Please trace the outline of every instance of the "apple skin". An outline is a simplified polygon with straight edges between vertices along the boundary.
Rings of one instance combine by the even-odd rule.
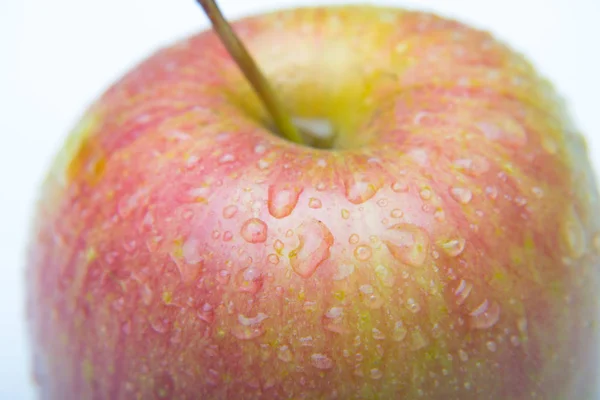
[[[269,118],[239,70],[211,30],[156,53],[111,87],[87,112],[59,154],[44,185],[28,253],[28,314],[33,345],[35,378],[43,399],[593,399],[599,374],[598,344],[600,223],[596,185],[583,140],[567,116],[563,102],[525,59],[486,33],[434,15],[387,8],[355,6],[286,10],[240,20],[233,25],[295,116],[329,119],[338,133],[331,150],[321,150],[284,141],[265,128]]]

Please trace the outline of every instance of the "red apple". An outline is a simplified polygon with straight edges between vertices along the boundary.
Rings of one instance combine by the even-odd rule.
[[[35,355],[35,374],[43,399],[578,399],[594,398],[599,368],[600,223],[597,191],[584,143],[553,89],[524,58],[486,33],[428,13],[359,6],[288,10],[240,20],[233,26],[304,133],[304,144],[286,140],[274,133],[268,112],[214,32],[204,32],[157,53],[118,81],[90,108],[59,154],[43,188],[28,258],[29,316]]]

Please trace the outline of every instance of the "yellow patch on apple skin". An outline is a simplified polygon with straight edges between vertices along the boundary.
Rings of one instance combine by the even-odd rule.
[[[99,114],[95,112],[88,112],[77,124],[75,128],[70,133],[64,145],[57,155],[53,163],[51,170],[50,179],[53,179],[62,187],[66,186],[75,179],[85,176],[89,179],[91,183],[95,183],[101,177],[106,165],[106,158],[96,142],[91,139],[101,119]]]
[[[106,159],[96,145],[91,140],[87,139],[83,141],[83,142],[79,150],[69,165],[66,172],[67,178],[70,181],[82,176],[86,176],[91,183],[96,183],[100,178],[102,176],[106,166]]]

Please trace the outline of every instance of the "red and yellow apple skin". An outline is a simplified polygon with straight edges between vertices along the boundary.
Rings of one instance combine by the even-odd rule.
[[[36,378],[43,399],[592,399],[598,375],[600,226],[596,186],[584,144],[550,85],[520,56],[485,33],[429,14],[382,8],[344,7],[289,10],[246,19],[233,25],[295,117],[329,119],[337,133],[330,150],[320,150],[285,141],[264,128],[268,117],[246,81],[213,32],[205,32],[157,53],[116,83],[91,107],[58,156],[44,186],[28,256],[28,305]]]

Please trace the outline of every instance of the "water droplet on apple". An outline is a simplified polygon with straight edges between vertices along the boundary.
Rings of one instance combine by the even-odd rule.
[[[155,332],[162,334],[167,333],[170,329],[171,322],[167,319],[168,318],[155,316],[151,316],[148,318],[150,325]]]
[[[230,280],[231,275],[229,271],[223,269],[218,272],[216,276],[217,281],[221,284],[228,284]]]
[[[464,362],[468,361],[469,357],[467,352],[462,349],[459,349],[458,353],[459,357],[460,360]]]
[[[527,143],[527,137],[526,132],[522,125],[512,119],[506,119],[497,119],[494,121],[486,121],[477,123],[476,125],[480,130],[488,139],[502,142],[515,147],[521,147]]]
[[[206,186],[201,186],[203,187],[199,187],[191,189],[187,191],[187,197],[188,197],[190,201],[197,202],[205,202],[207,197],[210,195],[210,188]],[[191,212],[190,213],[190,215],[194,215]]]
[[[456,304],[458,305],[462,305],[466,300],[471,292],[473,288],[473,284],[463,279],[461,279],[457,288],[453,291],[456,296]]]
[[[314,197],[309,199],[309,207],[314,209],[318,209],[322,207],[322,202],[318,198],[314,198]]]
[[[324,354],[320,353],[313,353],[311,356],[311,364],[316,368],[322,370],[328,370],[333,368],[334,364],[333,360]]]
[[[407,183],[403,182],[395,182],[391,185],[391,188],[394,192],[398,193],[407,192],[409,189],[409,187]]]
[[[198,310],[197,315],[199,319],[209,324],[210,324],[214,321],[215,317],[215,313],[213,307],[208,303],[206,303]]]
[[[521,196],[516,196],[515,198],[515,202],[517,205],[522,207],[526,205],[528,200]]]
[[[292,268],[297,274],[304,278],[312,276],[318,267],[322,263],[330,256],[330,249],[333,244],[334,239],[332,234],[325,224],[315,219],[309,219],[301,224],[296,230],[299,240],[299,246],[289,253],[289,257]]]
[[[364,176],[357,175],[351,178],[352,179],[347,179],[344,183],[346,194],[347,200],[354,204],[361,204],[372,198],[378,191],[379,187],[373,183],[368,181]]]
[[[193,237],[189,237],[184,243],[181,248],[182,255],[186,262],[190,264],[198,264],[203,262],[204,258],[201,253],[202,244],[200,240]]]
[[[449,190],[450,196],[456,201],[462,204],[468,204],[472,199],[472,193],[469,189],[460,187],[451,187]]]
[[[376,368],[372,368],[370,371],[370,375],[372,379],[378,380],[382,378],[383,377],[383,373],[380,369]]]
[[[388,287],[394,287],[395,277],[392,273],[389,268],[381,264],[380,264],[376,266],[374,270],[377,277],[379,281],[383,286]]]
[[[288,346],[287,345],[283,345],[279,347],[277,356],[279,360],[284,361],[282,362],[288,363],[292,361],[293,357],[292,353]]]
[[[356,267],[352,264],[338,264],[338,269],[336,273],[333,278],[333,279],[337,281],[342,280],[348,277],[354,272],[355,268]]]
[[[440,222],[445,220],[445,213],[443,209],[439,208],[434,212],[434,216],[437,221],[441,221]]]
[[[265,333],[265,329],[262,325],[256,326],[249,326],[239,325],[232,328],[231,332],[233,336],[241,340],[249,340],[257,338],[261,336]]]
[[[373,285],[365,284],[359,287],[359,290],[364,294],[372,294],[374,291]]]
[[[268,262],[274,265],[275,265],[279,263],[279,257],[275,254],[269,254],[267,258]]]
[[[322,168],[326,167],[327,165],[327,160],[320,158],[317,162],[317,166],[321,167]]]
[[[423,265],[426,259],[430,242],[429,236],[425,230],[414,225],[406,224],[398,224],[387,230],[382,238],[386,246],[394,258],[406,264],[414,267],[418,267]]]
[[[303,305],[303,310],[313,312],[317,310],[317,307],[316,302],[312,301],[305,301]],[[303,294],[305,293],[301,292],[302,295],[305,295]]]
[[[191,170],[192,169],[199,163],[201,159],[200,158],[198,155],[191,155],[186,159],[185,164],[186,168]]]
[[[436,339],[440,338],[443,334],[442,328],[441,327],[438,323],[434,323],[431,329],[431,336]]]
[[[350,214],[349,210],[345,209],[342,209],[341,212],[341,217],[344,219],[348,219],[350,215]]]
[[[461,238],[454,238],[445,241],[440,244],[440,246],[447,255],[451,257],[456,257],[460,255],[464,250],[466,243],[465,239]]]
[[[362,290],[362,298],[366,305],[371,309],[378,309],[382,307],[384,303],[384,301],[380,294],[371,287],[371,289],[370,293],[364,293]],[[365,287],[363,286],[371,286],[369,285],[363,285],[362,287],[364,291]]]
[[[231,154],[227,153],[226,153],[219,158],[219,163],[221,164],[225,164],[233,162],[236,160],[235,156]]]
[[[243,238],[249,243],[261,243],[266,241],[267,235],[267,227],[266,223],[261,220],[257,218],[251,218],[244,223],[241,228],[240,232]]]
[[[343,307],[330,307],[324,315],[323,323],[325,329],[329,331],[334,333],[341,334],[347,333],[347,329],[344,325],[343,314]]]
[[[262,275],[258,269],[251,267],[250,267],[240,270],[236,276],[236,283],[239,291],[255,294],[261,289],[263,285],[264,279]]]
[[[419,192],[419,194],[422,200],[430,200],[432,196],[432,191],[431,189],[426,187],[427,188],[422,188]]]
[[[268,192],[268,208],[271,215],[276,218],[280,219],[289,216],[296,206],[300,195],[303,190],[301,187],[287,184],[282,184],[280,185],[270,185]]]
[[[454,167],[463,173],[475,177],[480,176],[488,171],[490,167],[489,161],[485,158],[478,155],[474,155],[470,158],[457,159],[453,163]]]
[[[403,216],[403,212],[399,209],[393,209],[390,214],[392,218],[401,218]]]
[[[228,241],[232,240],[233,236],[233,233],[230,231],[225,231],[223,235],[223,241],[227,242]]]
[[[407,309],[413,313],[418,313],[421,309],[420,305],[412,298],[409,298],[406,303],[406,307],[409,308]]]
[[[378,329],[376,328],[372,328],[372,335],[375,340],[383,340],[385,339],[385,335]]]
[[[407,335],[408,331],[402,321],[396,321],[394,325],[392,336],[393,340],[397,342],[400,342],[404,340]]]
[[[266,146],[263,144],[256,144],[254,148],[254,152],[257,154],[264,154],[266,150]]]
[[[532,192],[536,198],[540,199],[543,198],[544,194],[544,190],[542,188],[538,187],[533,187],[532,190]]]
[[[498,321],[500,317],[500,307],[498,303],[494,301],[489,301],[486,299],[477,307],[469,314],[470,318],[470,323],[473,328],[478,329],[486,329],[490,328],[495,325]]]
[[[498,196],[498,189],[494,186],[489,186],[485,188],[486,195],[492,199],[493,200],[495,200]]]
[[[281,254],[282,249],[283,251],[284,246],[283,242],[280,240],[278,239],[274,241],[273,247],[275,251]]]
[[[246,326],[252,326],[257,325],[261,323],[265,320],[269,318],[265,313],[259,312],[256,316],[250,317],[240,314],[238,316],[238,321],[241,325]]]
[[[495,342],[491,341],[488,341],[486,344],[486,346],[490,352],[495,352],[497,350],[497,346]]]
[[[222,213],[224,218],[226,219],[230,219],[231,218],[237,213],[238,209],[238,207],[234,205],[229,205],[224,208]]]
[[[356,234],[351,234],[349,238],[349,242],[350,244],[354,244],[358,243],[359,239],[359,236]]]
[[[174,252],[169,253],[171,259],[175,264],[180,274],[181,281],[187,283],[192,282],[199,277],[203,270],[204,261],[204,257],[201,251],[201,242],[194,238],[188,238],[181,248],[181,253],[183,260],[176,248]]]
[[[331,319],[335,319],[340,318],[343,314],[343,308],[341,307],[330,307],[325,314],[325,317]]]
[[[364,284],[359,287],[359,291],[361,292],[363,297],[367,304],[371,308],[379,308],[382,304],[381,298],[375,290],[372,285],[368,284]]]
[[[355,248],[354,253],[355,257],[359,260],[361,261],[365,261],[371,258],[372,252],[372,250],[370,246],[366,245],[360,245]]]
[[[429,113],[424,111],[418,111],[413,117],[413,123],[416,125],[420,125],[422,121],[432,114]]]
[[[313,340],[312,336],[307,336],[305,337],[301,337],[299,340],[300,342],[303,347],[312,347],[313,345]]]
[[[270,162],[261,158],[258,162],[257,164],[259,169],[262,170],[266,170],[271,164]]]

